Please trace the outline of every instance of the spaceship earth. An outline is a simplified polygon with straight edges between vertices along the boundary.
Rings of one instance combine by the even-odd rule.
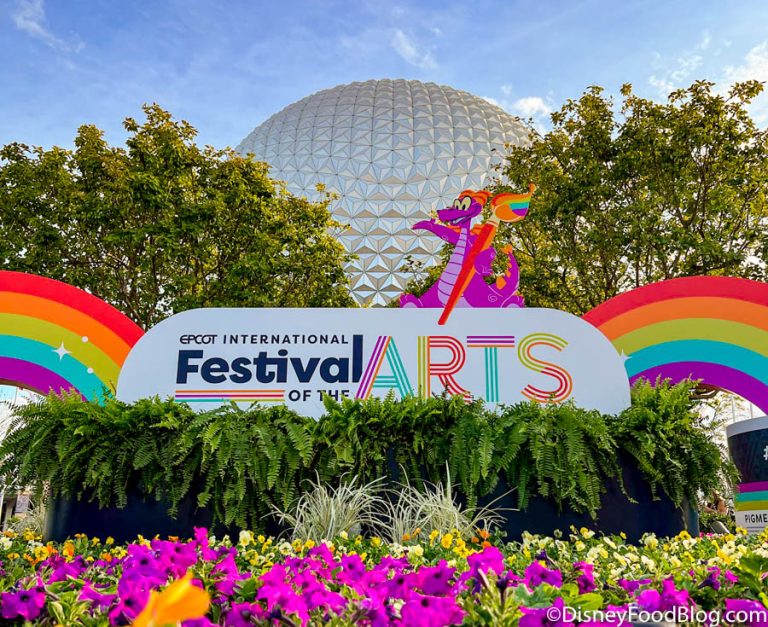
[[[315,187],[320,183],[340,197],[330,205],[334,218],[348,227],[338,237],[348,251],[358,256],[347,268],[352,293],[358,302],[382,305],[401,293],[411,275],[402,271],[407,256],[427,267],[435,262],[443,241],[433,235],[412,230],[413,223],[429,217],[431,211],[450,205],[458,192],[468,188],[477,189],[484,187],[495,163],[501,161],[507,144],[525,144],[529,133],[520,120],[482,98],[454,88],[412,80],[372,80],[341,85],[312,94],[282,109],[256,128],[236,147],[241,154],[250,153],[271,165],[271,177],[285,181],[290,192],[318,201],[323,195]]]

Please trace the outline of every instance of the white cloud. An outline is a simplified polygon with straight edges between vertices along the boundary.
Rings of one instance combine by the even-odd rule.
[[[711,41],[711,36],[708,31],[704,31],[698,43],[672,61],[665,61],[662,55],[657,52],[654,53],[654,65],[658,66],[657,71],[648,78],[649,84],[655,88],[660,96],[666,98],[670,92],[695,80],[694,72],[704,63],[704,57],[701,53],[709,48]],[[712,54],[716,55],[720,52],[716,50]]]
[[[437,64],[430,50],[417,44],[412,36],[406,35],[406,33],[400,29],[396,29],[391,40],[391,46],[400,57],[410,64],[421,69],[437,69]]]
[[[67,52],[72,51],[79,52],[83,45],[80,41],[74,47],[55,35],[47,26],[45,13],[44,0],[16,0],[15,9],[12,13],[12,18],[16,28],[41,41],[52,48]]]
[[[731,82],[737,82],[752,79],[763,81],[768,81],[768,41],[765,41],[760,44],[752,48],[746,55],[743,63],[737,66],[727,66],[724,71],[725,79]]]
[[[499,88],[503,96],[498,98],[483,96],[484,99],[508,112],[521,117],[527,120],[531,119],[533,123],[533,127],[540,132],[544,132],[550,125],[550,121],[549,116],[553,110],[552,102],[550,98],[546,98],[539,96],[530,96],[513,99],[513,91],[511,85],[503,85]]]
[[[552,111],[552,107],[542,98],[538,96],[530,96],[515,100],[512,104],[512,111],[526,117],[548,116]]]
[[[740,65],[725,67],[722,83],[729,85],[739,81],[754,80],[768,82],[768,39],[748,51]],[[768,96],[765,92],[752,102],[751,113],[757,122],[765,124],[768,120]]]

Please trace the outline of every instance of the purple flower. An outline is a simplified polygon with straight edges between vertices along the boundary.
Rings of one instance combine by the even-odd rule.
[[[22,618],[28,621],[34,620],[40,615],[45,603],[46,597],[44,588],[39,585],[34,588],[27,590],[23,589],[16,592],[3,592],[0,598],[0,603],[2,606],[2,617],[8,619]]]
[[[118,602],[109,613],[110,624],[114,625],[130,623],[144,608],[149,598],[150,591],[153,587],[154,579],[137,575],[129,576],[124,576],[118,581]]]
[[[206,617],[200,618],[187,620],[181,623],[182,627],[216,627],[216,624],[212,622]]]
[[[730,584],[734,584],[738,582],[739,580],[738,576],[733,573],[732,571],[728,570],[726,570],[724,576],[724,577]]]
[[[558,588],[562,586],[562,575],[559,570],[549,569],[544,566],[539,562],[535,561],[530,564],[526,569],[524,575],[524,580],[528,588],[532,589],[542,584],[548,584]]]
[[[451,625],[463,623],[464,612],[459,607],[453,597],[442,597],[418,594],[414,592],[409,595],[401,610],[402,624],[411,627],[432,627],[438,625]]]
[[[267,617],[266,613],[258,604],[244,603],[233,603],[231,610],[224,616],[224,625],[227,627],[251,627],[253,624],[252,618],[256,618],[257,620],[261,620]]]
[[[117,594],[110,594],[100,593],[95,590],[91,582],[87,581],[86,582],[79,595],[79,600],[84,601],[90,601],[95,609],[101,610],[105,610],[109,608],[117,597]]]
[[[217,563],[212,572],[213,576],[218,579],[214,586],[219,593],[226,595],[230,595],[233,593],[237,583],[241,579],[248,577],[240,574],[232,554],[227,554],[221,561]]]
[[[653,581],[649,578],[637,580],[628,580],[623,578],[618,580],[619,586],[623,588],[626,592],[630,594],[634,594],[640,587],[648,585]]]
[[[329,547],[323,543],[310,549],[307,553],[308,557],[315,557],[319,558],[323,562],[326,567],[331,567],[334,563],[334,559]]]
[[[194,539],[196,546],[200,548],[203,560],[208,561],[214,561],[217,557],[216,552],[210,549],[208,530],[204,528],[200,528],[194,527]]]
[[[365,565],[359,555],[343,555],[340,560],[342,570],[338,575],[338,580],[343,583],[352,584],[361,579],[367,573]]]
[[[263,584],[258,591],[256,598],[267,601],[267,609],[271,612],[277,609],[286,614],[295,614],[303,621],[308,620],[308,609],[305,600],[293,590],[292,586],[287,581],[287,572],[284,566],[276,564],[266,573],[260,577]]]
[[[409,574],[402,572],[398,572],[389,580],[388,580],[384,589],[386,598],[387,597],[402,599],[407,595],[411,588],[412,580]]]
[[[597,589],[594,577],[594,565],[586,562],[578,562],[573,565],[577,570],[581,571],[576,580],[580,594],[592,592]]]
[[[390,624],[390,619],[387,607],[383,601],[377,598],[365,598],[359,601],[358,606],[365,612],[365,616],[371,627],[388,627]]]
[[[724,617],[727,622],[734,623],[743,623],[752,627],[764,627],[768,626],[768,609],[764,605],[757,601],[745,599],[725,599],[725,604],[726,612]]]
[[[196,543],[185,543],[157,540],[153,540],[151,546],[157,552],[159,565],[163,569],[167,570],[172,574],[174,578],[180,578],[193,565],[197,562],[198,557],[196,549]]]
[[[484,549],[482,552],[469,555],[467,561],[470,569],[471,577],[476,577],[478,572],[486,572],[493,571],[498,577],[504,570],[504,557],[501,551],[496,547],[492,546]]]
[[[568,618],[562,598],[557,598],[549,608],[532,608],[522,607],[523,614],[519,622],[519,627],[557,627],[563,625],[569,625],[574,624]]]
[[[638,605],[643,609],[649,611],[664,611],[678,607],[685,607],[690,606],[691,602],[688,591],[683,589],[679,590],[675,588],[674,580],[670,577],[662,582],[662,592],[652,589],[645,590],[637,596]]]
[[[718,567],[709,567],[709,573],[699,586],[699,588],[710,587],[717,591],[720,589],[721,585],[719,578],[721,572]]]
[[[452,579],[455,573],[455,569],[447,566],[446,560],[441,560],[436,566],[430,567],[423,567],[419,569],[414,578],[414,583],[424,594],[431,595],[446,595],[451,591],[452,585]]]

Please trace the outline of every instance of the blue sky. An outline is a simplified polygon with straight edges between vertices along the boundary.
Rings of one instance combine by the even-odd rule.
[[[708,78],[722,85],[748,76],[768,81],[768,3],[764,0],[715,1],[623,0],[562,1],[508,0],[461,2],[320,1],[226,1],[0,0],[0,145],[15,140],[29,144],[70,146],[78,125],[91,122],[104,129],[110,142],[123,141],[121,122],[125,116],[139,116],[141,103],[155,101],[198,127],[200,142],[217,146],[236,145],[253,127],[286,105],[312,92],[342,83],[373,78],[410,78],[446,84],[492,99],[511,112],[544,120],[548,110],[580,94],[589,84],[600,84],[615,94],[622,82],[632,82],[639,94],[664,97],[670,87],[687,85],[695,78]],[[753,114],[764,126],[768,121],[768,97],[762,97]]]

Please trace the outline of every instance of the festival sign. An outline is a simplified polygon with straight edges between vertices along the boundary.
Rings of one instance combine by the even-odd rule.
[[[768,525],[768,417],[764,416],[734,423],[726,427],[726,431],[730,455],[740,475],[740,483],[737,487],[737,492],[734,497],[734,506],[737,525],[752,533],[761,533]]]
[[[323,414],[323,397],[363,399],[390,394],[428,396],[445,393],[484,400],[491,405],[524,401],[557,402],[572,400],[579,406],[615,414],[630,405],[629,385],[620,356],[608,340],[591,325],[570,314],[550,309],[456,309],[447,324],[440,326],[434,309],[198,309],[174,315],[149,330],[134,346],[124,364],[117,385],[117,398],[129,402],[155,395],[170,397],[202,410],[226,403],[283,403],[304,415],[317,416]]]

